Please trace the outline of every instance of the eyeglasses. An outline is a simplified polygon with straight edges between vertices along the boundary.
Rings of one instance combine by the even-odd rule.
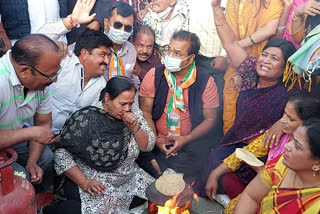
[[[113,23],[113,27],[116,29],[120,29],[124,26],[124,31],[129,32],[127,33],[131,33],[133,29],[133,26],[130,25],[123,25],[121,22],[117,21]]]
[[[61,69],[57,72],[55,76],[51,77],[50,77],[47,75],[41,72],[37,69],[34,67],[30,65],[24,64],[19,64],[22,65],[31,67],[34,71],[38,72],[39,74],[45,77],[50,80],[50,83],[54,82],[57,78],[59,74],[61,71]]]
[[[171,55],[175,57],[176,57],[180,58],[184,56],[184,54],[180,51],[176,50],[172,50],[168,45],[165,49],[165,53],[166,52],[168,56]]]

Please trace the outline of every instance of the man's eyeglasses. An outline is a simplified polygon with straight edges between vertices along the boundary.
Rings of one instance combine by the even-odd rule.
[[[21,65],[28,66],[32,68],[33,70],[37,72],[41,75],[45,77],[50,80],[50,83],[54,82],[57,78],[61,70],[58,71],[55,76],[51,77],[50,77],[47,75],[41,72],[37,69],[34,67],[30,65],[24,64],[19,64]]]
[[[120,29],[124,26],[124,31],[129,32],[127,33],[131,33],[133,29],[133,26],[129,25],[124,25],[122,23],[118,21],[116,21],[115,23],[114,21],[113,27],[116,29]]]

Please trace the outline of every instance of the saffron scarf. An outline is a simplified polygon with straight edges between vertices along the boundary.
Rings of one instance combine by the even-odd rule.
[[[123,63],[120,56],[119,56],[117,51],[112,51],[112,54],[109,66],[109,78],[111,79],[112,77],[121,76],[125,76],[125,72],[124,70]]]
[[[320,207],[320,187],[302,189],[290,188],[278,188],[287,173],[288,169],[282,162],[283,160],[283,154],[268,163],[263,171],[262,170],[261,176],[266,183],[272,186],[272,188],[267,196],[262,200],[258,213],[269,214],[284,214],[299,213],[310,214],[319,213]]]
[[[181,120],[180,111],[186,112],[183,96],[183,89],[187,88],[195,82],[197,73],[195,65],[195,61],[193,63],[189,69],[187,74],[185,77],[181,86],[177,86],[176,79],[173,74],[174,73],[169,72],[165,68],[164,74],[168,84],[171,94],[167,110],[167,125],[168,135],[179,136],[180,136],[180,129],[181,131],[180,122]]]

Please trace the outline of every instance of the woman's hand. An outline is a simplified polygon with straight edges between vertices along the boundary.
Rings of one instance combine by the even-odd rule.
[[[218,182],[219,178],[217,174],[216,174],[214,170],[210,173],[210,174],[208,178],[207,183],[205,187],[206,193],[209,199],[210,198],[211,200],[215,199],[218,186]]]
[[[85,1],[81,0],[77,0],[76,4],[72,12],[72,19],[75,23],[82,24],[90,22],[95,18],[96,14],[96,13],[93,14],[89,16],[91,10],[95,4],[96,0],[87,0]]]
[[[137,122],[137,118],[135,114],[131,112],[125,112],[122,114],[122,118],[124,122],[130,130],[134,132],[138,127],[136,126],[138,126]]]
[[[272,148],[273,146],[278,144],[281,137],[284,134],[283,129],[283,122],[282,124],[281,120],[278,120],[268,131],[265,136],[262,142],[265,146],[267,148]]]
[[[103,194],[106,188],[105,187],[100,181],[93,179],[86,179],[80,186],[84,191],[89,193],[92,197],[93,196],[96,194]]]
[[[318,14],[320,14],[320,2],[314,0],[310,0],[302,4],[297,7],[294,13],[296,16],[300,16],[301,17],[305,15],[316,16]]]

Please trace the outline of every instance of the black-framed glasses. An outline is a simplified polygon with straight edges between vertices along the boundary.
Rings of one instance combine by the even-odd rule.
[[[24,64],[19,64],[21,65],[28,66],[30,67],[41,75],[45,77],[50,80],[50,83],[54,82],[57,78],[61,70],[60,68],[59,70],[56,74],[55,76],[51,77],[50,77],[47,75],[43,73],[34,67],[30,65]]]
[[[124,26],[124,31],[125,31],[129,33],[131,33],[133,29],[133,26],[129,25],[123,25],[124,24],[118,21],[116,21],[113,23],[113,27],[116,29],[120,29]]]

